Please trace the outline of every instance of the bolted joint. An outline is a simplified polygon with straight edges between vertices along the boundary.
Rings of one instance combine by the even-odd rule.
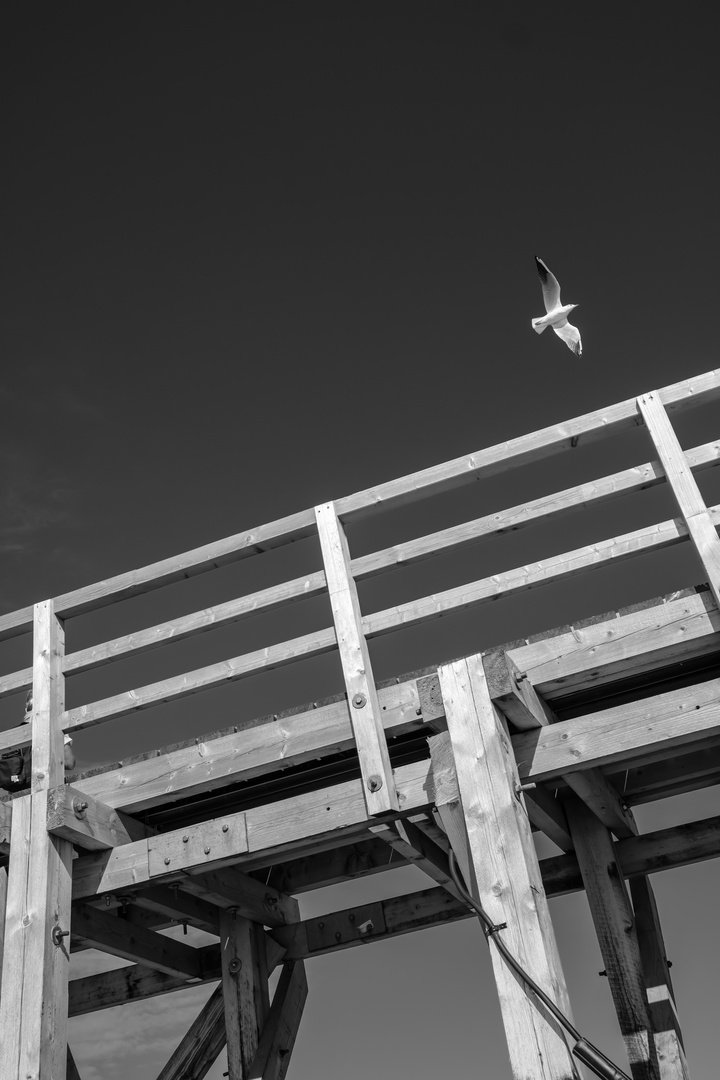
[[[88,802],[76,796],[72,801],[72,808],[76,817],[81,818],[84,816],[88,808]]]
[[[362,693],[358,693],[353,696],[352,701],[353,706],[358,709],[364,707],[367,701],[366,696]]]
[[[57,923],[52,927],[51,934],[51,940],[56,947],[61,947],[64,938],[70,936],[70,930],[62,930],[61,926]]]
[[[228,963],[228,970],[231,975],[238,975],[242,967],[242,960],[237,957],[232,957]]]
[[[374,793],[380,790],[383,785],[383,780],[378,774],[372,774],[367,781],[367,786],[370,792]]]

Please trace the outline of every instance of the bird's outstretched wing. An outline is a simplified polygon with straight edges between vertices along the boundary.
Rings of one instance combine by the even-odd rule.
[[[542,286],[543,296],[546,312],[549,312],[560,306],[560,287],[556,278],[539,257],[535,256],[536,263]]]
[[[555,332],[579,358],[582,354],[582,349],[581,336],[579,330],[567,321],[561,326],[552,326]]]

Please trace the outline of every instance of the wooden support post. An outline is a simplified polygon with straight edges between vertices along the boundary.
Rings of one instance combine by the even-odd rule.
[[[655,391],[637,399],[637,407],[650,434],[666,475],[667,481],[672,490],[703,568],[716,603],[720,610],[720,539],[691,469],[661,400],[660,393]]]
[[[659,1080],[660,1076],[634,919],[621,869],[616,860],[610,832],[585,804],[576,797],[566,801],[566,810],[575,845],[575,852],[581,872],[621,1030],[625,1043],[633,1080]]]
[[[54,613],[52,600],[35,605],[32,738],[33,752],[31,793],[14,801],[9,874],[5,945],[0,1008],[0,1075],[5,1080],[62,1080],[66,1077],[69,943],[72,879],[72,846],[69,841],[50,836],[47,831],[48,790],[64,783],[64,745],[60,719],[64,709],[64,682],[61,669],[64,641],[63,628]]]
[[[224,1046],[226,1041],[223,988],[220,984],[210,997],[159,1074],[157,1080],[203,1080]]]
[[[263,928],[258,924],[252,922],[231,909],[220,912],[220,931],[222,978],[228,1057],[229,1080],[249,1080],[251,1067],[257,1051],[260,1035],[269,1007],[268,978]]]
[[[5,922],[7,898],[7,891],[8,881],[6,867],[0,868],[0,976],[2,971],[4,944]]]
[[[66,1080],[81,1080],[80,1074],[69,1046],[67,1046],[66,1065]]]
[[[316,507],[315,511],[327,584],[347,694],[350,717],[358,753],[367,808],[371,816],[398,809],[397,796],[383,727],[382,714],[373,677],[368,648],[364,633],[356,585],[351,570],[347,539],[333,502]]]
[[[499,932],[508,949],[569,1018],[569,1003],[527,815],[516,789],[517,777],[511,743],[503,720],[490,699],[480,655],[440,667],[439,674],[448,725],[449,743],[457,777],[457,792],[451,780],[446,799],[443,795],[443,778],[451,773],[451,762],[441,763],[442,748],[448,748],[448,739],[440,734],[431,740],[436,803],[468,885],[496,925],[508,924]],[[568,1080],[578,1075],[561,1026],[512,971],[494,945],[489,946],[502,1011],[513,1076],[523,1080]]]
[[[629,880],[630,891],[635,917],[636,929],[660,1072],[661,1080],[690,1080],[679,1021],[675,1006],[674,993],[655,899],[650,879],[646,876],[637,876]]]

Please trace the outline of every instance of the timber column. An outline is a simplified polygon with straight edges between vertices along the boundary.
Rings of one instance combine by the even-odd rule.
[[[48,790],[64,784],[64,745],[62,723],[64,708],[64,631],[50,600],[35,605],[34,620],[33,706],[32,729],[32,792],[13,801],[13,810],[0,1011],[0,1075],[5,1080],[66,1080],[67,1026],[71,896],[72,888],[72,843],[47,833]]]

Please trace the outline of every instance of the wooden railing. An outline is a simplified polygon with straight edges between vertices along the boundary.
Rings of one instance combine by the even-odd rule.
[[[369,812],[376,814],[396,807],[394,787],[366,640],[466,608],[691,539],[700,558],[715,598],[720,607],[720,506],[706,507],[692,473],[720,463],[720,439],[683,452],[668,416],[720,397],[720,369],[405,477],[54,598],[42,607],[42,619],[48,621],[48,605],[60,625],[67,619],[316,534],[320,540],[325,569],[62,656],[59,664],[64,675],[79,673],[281,607],[329,591],[333,620],[330,627],[61,712],[57,722],[68,733],[308,657],[339,648]],[[463,547],[667,481],[677,502],[680,516],[533,563],[368,614],[361,614],[356,581]],[[368,516],[468,484],[643,424],[648,428],[653,458],[644,464],[356,558],[351,558],[344,526]],[[38,605],[0,617],[0,641],[28,632],[36,623],[36,671]],[[0,698],[33,686],[32,667],[0,677]],[[29,725],[0,732],[0,752],[31,742]]]

